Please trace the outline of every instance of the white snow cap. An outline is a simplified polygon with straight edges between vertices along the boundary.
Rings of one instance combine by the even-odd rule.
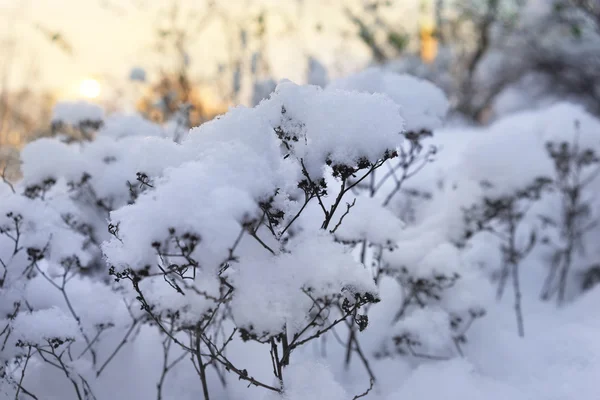
[[[268,101],[261,103],[255,110],[267,117],[274,128],[279,129],[285,137],[289,137],[288,142],[291,152],[298,160],[302,159],[308,172],[313,178],[321,176],[323,166],[328,159],[334,165],[355,165],[359,160],[364,159],[373,162],[380,159],[387,150],[395,150],[402,140],[400,133],[404,130],[404,123],[398,105],[382,94],[354,93],[342,90],[332,89],[323,90],[316,86],[300,86],[288,81],[282,81]]]
[[[449,107],[448,101],[442,90],[428,81],[405,74],[398,74],[373,67],[350,76],[338,79],[330,83],[328,88],[335,89],[352,90],[371,93],[381,93],[387,95],[395,102],[401,106],[402,114],[406,121],[406,129],[410,131],[417,131],[423,129],[431,130],[440,127]]]
[[[76,125],[84,121],[101,121],[104,117],[104,111],[100,106],[83,101],[78,101],[74,102],[59,102],[54,106],[52,116],[52,122],[61,122],[72,125]]]
[[[151,136],[158,137],[165,137],[166,133],[162,127],[144,118],[138,114],[114,114],[107,118],[103,127],[98,131],[98,135],[107,136],[117,139],[132,136],[140,136],[147,137]]]
[[[58,338],[64,339],[69,338],[76,338],[79,334],[77,324],[74,318],[68,316],[56,307],[48,309],[30,312],[31,313],[21,313],[15,319],[13,327],[15,338],[19,339],[25,343],[38,344],[47,344],[46,341],[51,339]]]

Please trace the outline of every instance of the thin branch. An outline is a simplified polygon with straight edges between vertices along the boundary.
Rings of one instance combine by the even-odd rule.
[[[234,366],[229,360],[222,352],[222,349],[218,349],[206,336],[202,334],[201,336],[202,340],[208,347],[212,354],[214,359],[221,364],[228,370],[232,371],[237,374],[240,380],[248,381],[250,385],[258,386],[278,393],[282,393],[282,390],[259,381],[249,375],[247,369],[240,369]]]
[[[269,251],[272,255],[276,255],[276,252],[272,249],[261,239],[257,236],[257,234],[249,229],[247,230],[249,234],[249,235],[255,239],[262,247]]]
[[[139,321],[138,320],[134,320],[134,321],[129,329],[123,338],[112,353],[109,356],[96,373],[96,377],[99,377],[103,371],[106,367],[116,355],[123,346],[127,343],[129,336],[133,331]]]
[[[294,223],[304,210],[305,208],[313,197],[306,195],[304,204],[298,212],[291,220],[281,232],[279,236],[281,238],[285,233],[292,225]]]
[[[349,213],[351,208],[354,207],[354,206],[356,202],[356,198],[355,197],[352,203],[345,203],[347,204],[347,208],[345,212],[340,218],[340,219],[336,225],[331,231],[330,229],[330,233],[335,233],[336,231],[341,225],[344,219]]]
[[[368,389],[366,391],[361,394],[357,395],[353,397],[353,400],[356,400],[363,397],[367,396],[373,388],[374,386],[374,379],[370,379],[370,385]]]
[[[29,346],[27,356],[26,356],[24,365],[21,371],[21,376],[19,382],[17,386],[18,386],[15,396],[15,400],[18,400],[19,396],[19,392],[22,390],[22,386],[25,375],[25,373],[29,360],[31,356],[31,346]]]

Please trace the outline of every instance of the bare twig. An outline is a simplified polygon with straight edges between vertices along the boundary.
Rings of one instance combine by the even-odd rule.
[[[336,231],[341,225],[344,219],[349,213],[351,208],[354,207],[354,206],[356,202],[356,198],[355,197],[352,203],[345,203],[347,204],[347,208],[345,213],[340,217],[340,219],[336,225],[331,231],[330,229],[330,233],[335,233]]]
[[[370,379],[370,385],[368,389],[364,392],[361,394],[357,395],[353,397],[353,400],[358,400],[356,399],[362,398],[368,395],[373,388],[374,386],[374,379]]]

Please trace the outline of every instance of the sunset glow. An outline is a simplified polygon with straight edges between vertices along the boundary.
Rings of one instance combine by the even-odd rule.
[[[79,87],[79,91],[80,95],[86,98],[91,99],[97,98],[100,95],[101,89],[100,83],[94,79],[86,79],[81,82]]]

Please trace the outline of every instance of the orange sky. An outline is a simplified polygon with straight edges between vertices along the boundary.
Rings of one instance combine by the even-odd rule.
[[[151,48],[158,11],[171,3],[167,0],[110,0],[115,7],[103,7],[107,0],[0,0],[0,38],[5,44],[7,39],[12,39],[17,45],[10,81],[12,86],[19,86],[26,80],[40,86],[51,87],[66,96],[75,92],[81,80],[91,76],[100,80],[106,85],[124,81],[131,67],[140,66],[150,71],[154,70],[158,61]],[[277,78],[287,77],[293,80],[302,81],[306,54],[316,55],[332,68],[334,60],[343,60],[343,64],[336,67],[348,70],[356,69],[366,61],[368,54],[357,44],[342,43],[338,33],[347,23],[340,11],[350,0],[220,0],[227,12],[235,16],[243,16],[245,10],[260,3],[282,15],[277,30],[277,17],[273,35],[278,39],[270,41],[270,50],[274,73]],[[226,58],[226,40],[221,33],[223,28],[216,23],[205,29],[191,50],[192,67],[195,73],[209,76],[220,60]],[[61,32],[73,49],[73,55],[67,54],[54,45],[35,28],[37,23],[49,29]],[[314,24],[325,17],[330,34],[315,35]],[[285,33],[285,20],[292,19],[297,31],[292,34]],[[203,4],[197,0],[180,0],[183,6]],[[405,9],[409,3],[417,4],[417,0],[401,0]],[[144,7],[135,7],[140,2]],[[297,6],[303,2],[303,9]]]

